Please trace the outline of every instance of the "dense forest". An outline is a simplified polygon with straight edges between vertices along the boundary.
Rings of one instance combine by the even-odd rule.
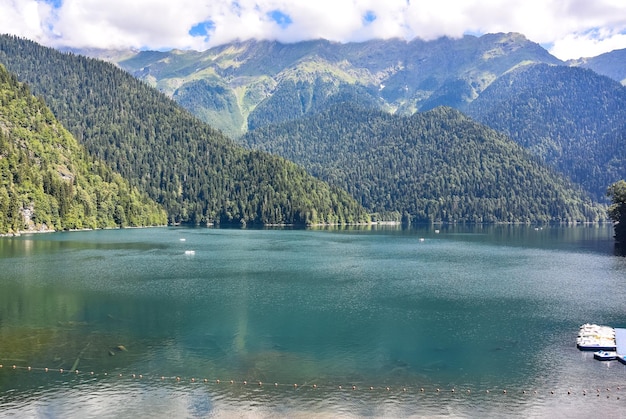
[[[581,185],[598,201],[604,201],[607,187],[618,180],[626,177],[626,88],[615,81],[586,69],[560,66],[530,65],[510,72],[496,80],[464,110],[471,116],[493,128],[506,133],[514,140]]]
[[[166,96],[111,64],[43,47],[31,41],[10,36],[0,36],[0,61],[22,81],[28,83],[36,95],[41,96],[57,118],[93,156],[104,161],[140,190],[145,192],[164,207],[171,223],[299,224],[364,222],[369,220],[367,212],[344,191],[316,179],[294,164],[263,152],[253,152],[235,144],[221,133],[201,122]]]
[[[348,104],[337,104],[325,111],[290,122],[264,127],[248,133],[240,139],[248,146],[275,153],[301,164],[312,174],[350,192],[364,207],[387,218],[395,212],[397,218],[414,222],[554,222],[596,221],[607,218],[604,209],[596,205],[578,189],[506,136],[473,121],[456,110],[442,107],[408,117],[395,116],[381,111],[367,110]]]
[[[26,85],[21,83],[0,64],[0,233],[4,234],[25,231],[38,231],[135,226],[164,225],[167,221],[166,213],[162,208],[115,173],[102,162],[94,161],[67,131],[59,124],[40,98],[35,98]]]

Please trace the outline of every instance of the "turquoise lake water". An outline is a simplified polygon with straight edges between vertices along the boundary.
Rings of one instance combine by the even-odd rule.
[[[588,322],[626,328],[626,258],[614,255],[612,226],[542,227],[511,226],[467,227],[428,226],[405,229],[384,226],[372,229],[262,230],[163,228],[41,234],[0,240],[0,416],[57,417],[622,417],[626,414],[626,366],[616,362],[600,362],[574,346],[579,326]]]

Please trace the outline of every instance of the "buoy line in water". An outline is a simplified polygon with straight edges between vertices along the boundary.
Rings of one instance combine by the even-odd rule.
[[[0,370],[38,372],[49,374],[55,374],[68,377],[79,376],[85,376],[93,378],[140,380],[167,383],[186,384],[202,384],[216,386],[236,386],[240,388],[277,388],[297,390],[343,391],[350,392],[369,392],[411,394],[447,394],[468,396],[473,395],[493,395],[550,396],[561,395],[605,397],[620,400],[620,396],[626,389],[626,385],[610,387],[587,389],[554,389],[546,390],[508,389],[504,388],[479,390],[467,388],[444,388],[436,387],[369,385],[358,384],[338,385],[302,383],[285,384],[284,383],[227,379],[227,380],[203,378],[130,373],[115,372],[115,373],[87,371],[72,369],[23,366],[14,364],[8,365],[0,364]]]

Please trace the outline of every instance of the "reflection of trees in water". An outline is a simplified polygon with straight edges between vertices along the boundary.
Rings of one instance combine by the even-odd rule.
[[[619,243],[615,243],[614,250],[614,254],[617,256],[622,256],[626,257],[626,243],[621,243],[617,242]]]

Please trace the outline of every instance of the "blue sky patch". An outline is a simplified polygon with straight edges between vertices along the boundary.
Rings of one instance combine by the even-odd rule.
[[[200,22],[193,26],[192,26],[188,33],[192,36],[202,36],[206,37],[210,35],[210,31],[215,28],[214,22],[210,20],[206,21]]]
[[[52,6],[57,9],[61,7],[63,2],[63,0],[43,0],[43,2]]]
[[[288,15],[284,13],[279,10],[275,10],[267,13],[267,16],[276,23],[283,29],[284,29],[293,23],[292,20],[289,15]]]
[[[377,19],[377,18],[376,14],[372,11],[368,11],[363,15],[362,19],[364,24],[369,24]]]

